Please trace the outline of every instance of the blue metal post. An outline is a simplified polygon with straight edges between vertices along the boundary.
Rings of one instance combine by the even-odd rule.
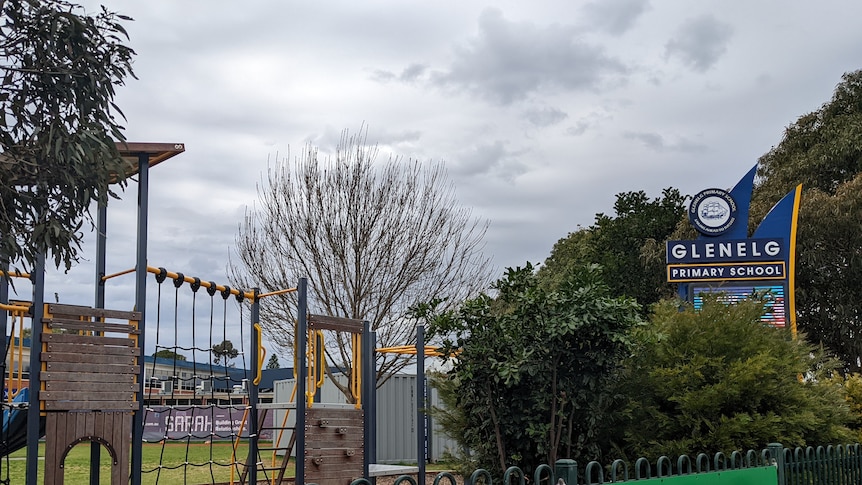
[[[295,360],[297,368],[297,380],[296,413],[294,433],[296,437],[296,452],[295,481],[296,485],[305,485],[305,432],[306,410],[306,383],[307,369],[305,360],[307,345],[307,278],[299,278],[298,291],[297,323],[295,333],[296,351]]]
[[[249,410],[249,422],[248,426],[249,438],[249,446],[247,464],[249,472],[248,484],[257,484],[258,443],[259,435],[258,410],[258,388],[259,382],[255,382],[257,377],[261,371],[259,351],[259,346],[261,345],[255,325],[259,324],[259,301],[258,296],[260,292],[258,288],[253,288],[254,297],[251,308],[251,345],[252,377],[248,391],[250,409]]]
[[[375,348],[370,329],[370,322],[363,320],[362,349],[362,395],[364,447],[363,460],[363,477],[370,480],[370,464],[375,463],[375,455],[372,443],[376,421],[372,413],[375,388],[374,377],[376,373],[375,360]]]
[[[8,304],[8,294],[9,287],[8,262],[4,261],[0,261],[0,303]],[[0,355],[6,356],[7,346],[5,337],[7,330],[7,322],[8,314],[6,310],[0,308]],[[4,390],[6,385],[5,377],[6,375],[6,360],[4,359],[0,364],[0,368],[4,377]],[[9,345],[15,345],[10,339]]]
[[[38,470],[38,447],[40,436],[40,414],[39,397],[41,360],[41,338],[42,328],[45,276],[45,254],[41,253],[38,257],[31,277],[33,285],[31,339],[29,382],[29,407],[27,413],[27,448],[26,481],[27,485],[36,485]]]
[[[139,175],[138,196],[136,274],[135,272],[136,298],[135,310],[141,313],[141,318],[139,325],[138,346],[141,350],[141,356],[145,348],[146,306],[147,253],[148,223],[149,155],[141,152],[138,156]],[[132,434],[132,446],[130,459],[131,465],[131,485],[141,485],[143,431],[145,366],[141,361],[137,392],[139,404],[138,408],[133,417]]]
[[[427,432],[425,418],[425,409],[426,405],[425,398],[424,342],[424,325],[417,325],[416,329],[417,381],[416,387],[417,401],[417,445],[418,485],[425,485],[425,475],[426,455],[425,450]]]
[[[106,273],[106,237],[107,215],[107,204],[99,204],[97,218],[96,250],[95,291],[95,308],[105,309],[105,283],[102,279]],[[92,442],[90,446],[90,485],[99,485],[100,481],[100,466],[101,445],[97,442]]]

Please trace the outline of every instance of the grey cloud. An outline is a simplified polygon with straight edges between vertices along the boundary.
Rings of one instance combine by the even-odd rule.
[[[558,123],[567,118],[569,116],[565,112],[556,108],[549,107],[537,108],[530,108],[524,112],[524,116],[530,123],[539,127],[547,127]]]
[[[407,83],[412,83],[422,80],[423,76],[427,71],[427,66],[419,63],[413,63],[404,68],[399,74],[386,70],[376,70],[372,72],[371,79],[378,82],[385,83],[396,81]]]
[[[387,83],[397,79],[397,75],[391,71],[383,70],[376,70],[372,72],[371,79],[375,81],[383,83]]]
[[[647,10],[649,5],[647,0],[601,0],[586,5],[583,10],[586,22],[590,26],[614,35],[620,35],[631,29],[637,19]]]
[[[593,90],[608,76],[623,73],[627,70],[620,62],[606,55],[601,47],[582,42],[575,27],[554,24],[544,27],[525,22],[509,22],[498,9],[487,9],[479,16],[479,35],[466,44],[456,48],[456,57],[447,71],[434,74],[433,79],[438,86],[466,90],[493,102],[505,105],[524,99],[532,93],[543,89]]]
[[[622,135],[627,139],[635,140],[640,142],[647,147],[658,152],[703,152],[706,148],[704,145],[695,143],[688,140],[682,139],[672,143],[667,142],[664,137],[656,133],[642,132],[627,132]]]
[[[492,176],[509,181],[526,172],[527,168],[523,163],[518,160],[518,153],[507,151],[504,142],[498,140],[492,143],[474,146],[471,151],[459,157],[454,163],[448,164],[454,174],[465,176]]]
[[[419,64],[415,63],[410,65],[404,69],[398,79],[403,82],[413,82],[417,80],[424,74],[426,70],[426,66]]]
[[[576,125],[571,126],[566,129],[566,134],[570,136],[579,136],[585,133],[589,129],[590,125],[586,120],[580,120],[574,124]]]
[[[732,35],[732,29],[729,24],[720,21],[711,15],[703,15],[699,17],[687,20],[679,29],[673,38],[667,42],[665,52],[666,58],[677,58],[684,64],[698,72],[704,72],[714,65],[727,50],[727,44]]]

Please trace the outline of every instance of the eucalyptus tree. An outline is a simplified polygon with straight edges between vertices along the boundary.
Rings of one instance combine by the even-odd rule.
[[[822,343],[843,361],[843,372],[859,372],[862,368],[862,274],[862,177],[862,70],[845,74],[834,91],[832,98],[818,109],[802,116],[786,128],[781,142],[759,159],[759,182],[755,188],[751,209],[754,220],[760,220],[769,208],[798,184],[803,184],[797,238],[796,305],[798,327],[815,343]]]
[[[263,292],[295,286],[300,277],[309,277],[309,312],[369,321],[381,347],[408,345],[415,342],[415,322],[406,317],[409,306],[436,298],[457,303],[487,287],[490,281],[489,260],[482,252],[487,223],[472,216],[471,210],[460,205],[442,163],[425,163],[393,156],[378,164],[379,146],[367,144],[366,134],[352,135],[345,131],[333,154],[327,155],[309,144],[295,160],[283,160],[270,168],[258,191],[259,203],[248,211],[236,237],[236,260],[230,264],[231,279],[242,288],[260,284]],[[261,323],[270,338],[292,353],[295,338],[296,294],[271,297],[261,311]],[[348,376],[354,365],[349,334],[337,333],[324,340],[330,378],[338,371]],[[377,354],[379,384],[409,363],[408,357],[397,354]],[[355,397],[343,381],[332,379],[348,398]]]
[[[122,23],[132,19],[101,9],[96,15],[87,15],[78,5],[60,0],[3,0],[0,4],[0,151],[0,259],[31,268],[38,255],[50,252],[56,265],[69,269],[78,258],[84,223],[89,219],[89,205],[95,201],[103,203],[114,194],[108,185],[112,182],[122,184],[129,168],[120,157],[114,141],[124,141],[122,127],[116,117],[123,115],[114,102],[115,88],[131,75],[134,51],[123,43],[128,37]]]

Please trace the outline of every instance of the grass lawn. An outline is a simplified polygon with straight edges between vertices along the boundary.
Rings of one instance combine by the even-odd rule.
[[[229,442],[211,444],[207,443],[191,443],[188,449],[184,443],[173,443],[163,446],[159,444],[144,444],[142,455],[142,484],[159,485],[230,483],[232,468],[234,480],[238,483],[241,467],[230,466],[232,446]],[[71,450],[65,460],[65,484],[89,484],[90,459],[90,443],[81,443]],[[0,459],[0,480],[6,479],[7,473],[11,484],[24,484],[26,461],[26,450],[22,449],[6,458]],[[100,470],[100,484],[110,484],[110,456],[103,447],[101,455]],[[41,459],[44,455],[44,445],[40,443],[39,483],[43,483],[44,463]],[[238,459],[244,461],[247,454],[247,446],[241,445],[237,452]],[[265,466],[270,466],[271,452],[266,452],[262,454]],[[294,476],[294,466],[292,461],[287,469],[286,476]],[[258,479],[263,480],[263,472],[258,472]],[[282,457],[278,457],[275,465],[280,465]],[[161,461],[162,468],[158,469]]]

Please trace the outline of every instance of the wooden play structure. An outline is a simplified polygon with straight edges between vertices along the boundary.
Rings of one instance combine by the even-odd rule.
[[[111,485],[124,485],[128,483],[133,417],[139,406],[136,395],[136,378],[140,371],[138,341],[140,313],[108,310],[66,305],[48,304],[42,320],[42,363],[40,406],[46,415],[45,483],[64,484],[63,466],[67,453],[77,444],[85,441],[99,443],[107,449],[111,457]]]
[[[40,436],[45,436],[44,484],[64,484],[64,464],[70,450],[80,443],[90,443],[90,484],[100,484],[99,467],[101,449],[109,453],[111,485],[140,485],[144,473],[150,483],[174,483],[166,471],[184,467],[230,468],[230,484],[282,483],[291,453],[297,455],[295,484],[346,485],[356,478],[367,477],[374,458],[373,423],[365,417],[373,414],[375,379],[373,336],[367,322],[308,314],[307,280],[300,279],[296,288],[262,294],[257,290],[240,290],[146,265],[149,168],[184,151],[183,144],[126,143],[118,147],[138,180],[138,219],[135,268],[108,275],[105,267],[107,207],[98,208],[95,303],[92,307],[45,302],[45,268],[43,259],[30,275],[7,274],[8,268],[0,266],[0,324],[4,337],[0,354],[12,356],[4,362],[4,418],[3,455],[26,445],[26,485],[37,484]],[[289,292],[297,292],[297,336],[295,354],[307,357],[297,359],[295,397],[291,404],[259,404],[258,391],[265,353],[259,320],[259,303],[263,298]],[[239,329],[248,355],[242,354],[242,368],[234,372],[223,367],[214,371],[212,350],[216,324],[212,305],[207,335],[196,335],[195,306],[192,302],[191,322],[176,313],[164,319],[159,304],[148,320],[147,276],[154,273],[161,302],[162,282],[172,282],[176,298],[189,295],[194,303],[197,291],[237,303],[239,321],[219,323],[224,329],[217,339],[226,339],[227,328]],[[357,403],[348,406],[315,404],[314,395],[326,365],[318,338],[326,331],[346,332],[352,336],[354,369],[349,381]],[[142,470],[142,443],[189,444],[194,440],[205,443],[221,440],[234,444],[230,462],[162,463],[150,470]],[[127,273],[135,278],[135,312],[105,309],[105,283]],[[188,376],[176,371],[166,376],[156,376],[155,357],[143,357],[164,350],[172,352],[187,351],[204,359]],[[166,431],[154,440],[144,436],[144,424],[173,422],[198,419],[210,423],[208,431]],[[32,286],[31,302],[10,301],[8,276],[26,278]],[[294,414],[295,423],[264,424],[267,413],[278,409]],[[226,412],[230,422],[241,421],[240,430],[218,431],[213,423]],[[268,448],[261,438],[265,430],[277,436],[290,431],[289,444],[282,446],[276,437]],[[210,399],[188,399],[185,405],[175,398],[191,387],[191,396],[207,391]],[[170,403],[160,406],[151,405],[154,393],[165,395]],[[155,321],[154,341],[147,342],[147,325]],[[24,337],[24,320],[29,320],[32,333]],[[173,333],[174,341],[165,341],[161,333]],[[261,458],[264,451],[273,451],[272,460]],[[239,457],[240,444],[248,453]],[[170,320],[171,328],[158,330]],[[177,341],[180,334],[190,343]],[[144,359],[154,363],[148,369]]]

